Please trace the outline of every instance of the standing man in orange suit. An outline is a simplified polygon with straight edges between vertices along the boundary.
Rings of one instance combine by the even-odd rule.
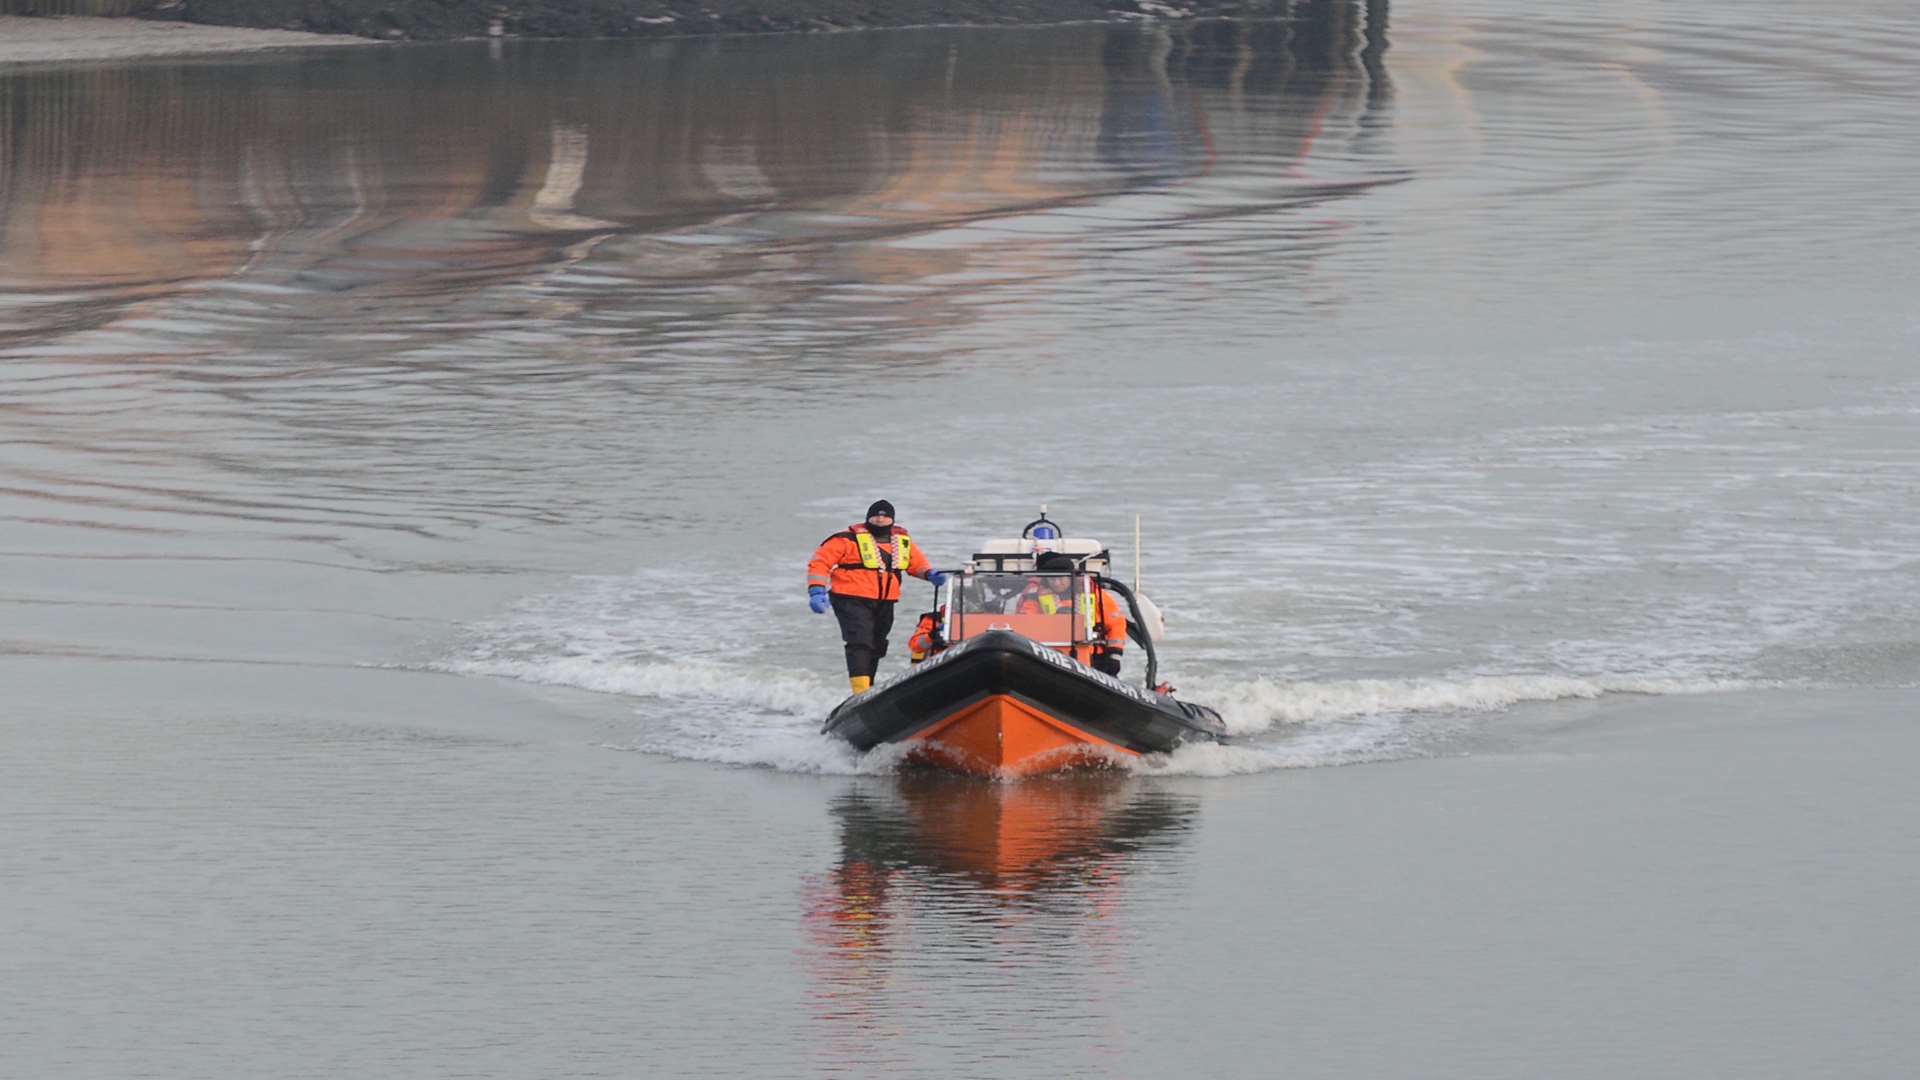
[[[881,499],[869,506],[864,524],[854,524],[824,540],[808,563],[807,582],[810,609],[818,615],[832,609],[839,623],[845,651],[850,688],[856,695],[870,688],[879,660],[888,652],[888,640],[904,574],[924,578],[938,588],[947,575],[932,569],[926,556],[905,530],[895,525],[893,504]]]

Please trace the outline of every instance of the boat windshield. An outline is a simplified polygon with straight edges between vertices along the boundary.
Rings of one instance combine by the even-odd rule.
[[[1082,573],[1059,574],[979,572],[954,575],[949,581],[943,600],[948,640],[955,642],[993,630],[1011,630],[1042,644],[1068,650],[1093,640],[1092,628],[1098,610],[1090,576]]]

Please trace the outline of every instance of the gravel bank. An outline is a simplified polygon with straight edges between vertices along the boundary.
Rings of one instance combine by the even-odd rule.
[[[197,25],[139,19],[72,17],[50,18],[0,15],[0,65],[131,59],[143,57],[242,52],[279,48],[370,44],[365,38],[268,29]]]

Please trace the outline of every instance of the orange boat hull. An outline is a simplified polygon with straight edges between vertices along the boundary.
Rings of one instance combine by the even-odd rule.
[[[1005,694],[990,694],[912,736],[905,760],[983,776],[1018,777],[1090,767],[1109,766],[1138,754],[1087,732]]]

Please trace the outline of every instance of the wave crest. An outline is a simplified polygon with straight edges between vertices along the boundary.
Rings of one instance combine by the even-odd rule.
[[[470,658],[434,665],[435,669],[460,674],[499,676],[536,684],[571,687],[595,692],[642,698],[728,704],[792,716],[824,717],[845,695],[845,690],[819,678],[786,671],[762,670],[709,661],[635,662],[583,656],[546,659]]]
[[[1502,711],[1523,704],[1627,694],[1669,695],[1737,690],[1752,684],[1725,679],[1680,679],[1630,675],[1582,677],[1533,674],[1428,679],[1276,680],[1267,678],[1194,684],[1193,698],[1219,708],[1235,741],[1225,745],[1196,745],[1130,762],[1126,767],[1142,775],[1218,777],[1287,769],[1335,766],[1423,756],[1469,725],[1469,716]],[[864,755],[818,730],[818,724],[846,694],[837,678],[710,660],[657,661],[599,656],[528,658],[477,655],[433,666],[439,671],[499,677],[667,703],[670,708],[635,708],[644,721],[633,742],[609,747],[684,759],[808,774],[869,775],[894,772],[900,760],[899,748],[884,747]]]
[[[1500,711],[1524,703],[1597,698],[1607,694],[1690,694],[1740,689],[1750,684],[1727,679],[1673,679],[1637,676],[1485,675],[1453,679],[1370,679],[1327,681],[1274,681],[1263,678],[1202,688],[1201,698],[1220,710],[1232,735],[1254,735],[1280,724],[1299,725],[1372,716]]]

